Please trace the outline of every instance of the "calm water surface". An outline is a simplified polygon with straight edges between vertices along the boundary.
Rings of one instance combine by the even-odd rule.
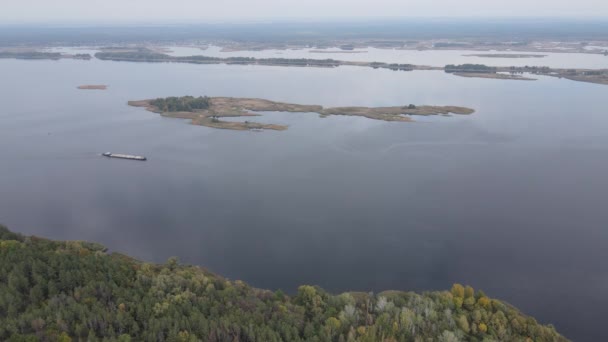
[[[93,61],[32,61],[0,60],[0,161],[0,221],[16,231],[59,239],[83,239],[101,242],[112,249],[158,263],[176,254],[183,262],[202,265],[232,279],[242,279],[256,286],[293,292],[299,284],[317,284],[332,291],[431,290],[449,288],[454,281],[469,284],[511,303],[577,341],[607,340],[603,323],[608,312],[608,218],[607,201],[608,145],[607,87],[550,78],[529,82],[461,78],[434,71],[398,72],[351,67],[319,69],[244,66],[128,63]],[[352,117],[319,118],[317,114],[271,113],[257,120],[291,125],[288,131],[259,133],[218,130],[190,125],[184,120],[165,118],[125,104],[129,100],[183,94],[252,97],[324,106],[429,104],[470,106],[478,111],[472,116],[424,118],[414,123],[390,123]],[[146,155],[150,160],[144,163],[106,159],[98,154],[107,151]],[[79,84],[109,84],[107,91],[77,91]]]

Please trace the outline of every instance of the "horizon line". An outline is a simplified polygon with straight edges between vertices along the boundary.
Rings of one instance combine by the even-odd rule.
[[[0,27],[34,27],[39,26],[50,27],[102,27],[107,26],[111,27],[166,26],[224,25],[273,24],[339,23],[348,23],[352,24],[388,20],[392,22],[402,20],[458,22],[467,20],[480,21],[498,20],[527,21],[537,20],[548,21],[604,21],[608,22],[608,16],[604,15],[548,16],[431,16],[419,15],[417,16],[389,16],[345,17],[326,17],[316,18],[294,17],[241,18],[237,17],[213,19],[209,18],[193,19],[165,19],[161,21],[152,19],[138,20],[125,20],[121,19],[111,20],[55,20],[41,21],[37,20],[27,21],[17,21],[0,23]]]

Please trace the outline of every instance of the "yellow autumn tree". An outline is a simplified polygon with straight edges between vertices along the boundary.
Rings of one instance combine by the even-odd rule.
[[[466,298],[470,298],[474,297],[474,289],[470,286],[467,285],[464,290],[464,297]]]
[[[469,333],[470,329],[469,323],[465,315],[462,315],[458,317],[457,322],[459,328],[466,333]]]
[[[60,342],[72,342],[72,339],[68,336],[66,332],[62,332],[58,337],[57,341]]]
[[[464,298],[465,290],[463,286],[460,284],[456,283],[452,286],[451,291],[452,295],[455,297],[460,298]]]
[[[330,335],[332,335],[337,332],[340,328],[341,327],[341,323],[340,320],[334,317],[329,317],[325,322],[325,326],[328,331]]]
[[[463,303],[463,298],[459,297],[454,297],[453,300],[454,306],[455,304],[456,309],[460,309],[462,307]]]
[[[490,300],[489,298],[484,296],[484,297],[479,298],[477,303],[484,308],[487,309],[490,307]]]

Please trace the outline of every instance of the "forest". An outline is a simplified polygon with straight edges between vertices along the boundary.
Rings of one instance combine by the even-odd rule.
[[[150,101],[150,104],[155,107],[164,112],[190,112],[209,108],[210,104],[210,98],[206,96],[192,97],[194,96],[184,96],[180,97],[176,97],[158,98]]]
[[[470,287],[454,284],[450,291],[417,293],[392,291],[377,293],[346,293],[335,295],[315,286],[303,285],[292,295],[252,287],[241,281],[231,281],[197,266],[183,265],[174,257],[163,264],[145,263],[118,253],[108,254],[106,248],[98,244],[80,241],[54,241],[33,236],[22,236],[0,225],[0,341],[311,341],[421,341],[453,342],[458,341],[568,341],[551,326],[543,325],[509,305]]]
[[[460,72],[483,73],[496,73],[498,68],[488,66],[481,64],[469,64],[455,65],[449,64],[451,65],[446,65],[444,70],[449,73]]]

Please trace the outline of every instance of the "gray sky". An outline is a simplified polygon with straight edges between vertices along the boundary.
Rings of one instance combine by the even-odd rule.
[[[280,18],[313,19],[332,18],[380,17],[401,17],[424,16],[430,17],[463,16],[595,16],[608,17],[608,0],[439,0],[212,0],[31,0],[0,0],[0,23],[63,22],[137,22],[214,21],[242,19],[257,20]]]

